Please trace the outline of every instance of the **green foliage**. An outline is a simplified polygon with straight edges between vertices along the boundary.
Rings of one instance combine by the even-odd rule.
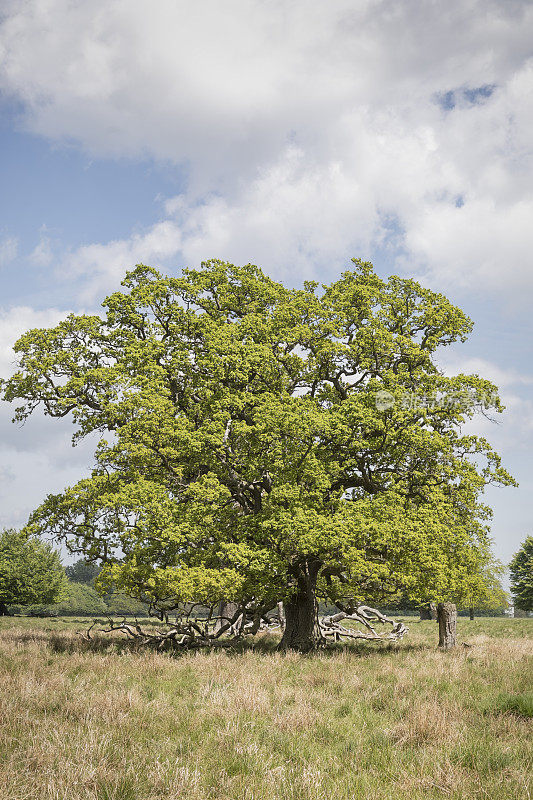
[[[533,611],[533,536],[528,536],[517,553],[513,558],[510,565],[511,581],[511,588],[517,608],[527,611]]]
[[[0,604],[5,606],[35,603],[50,603],[61,597],[65,587],[65,577],[59,555],[47,544],[24,532],[10,529],[0,531]]]
[[[17,613],[31,616],[44,617],[94,616],[98,617],[113,616],[146,616],[148,612],[147,605],[139,601],[121,594],[114,594],[102,597],[98,593],[93,586],[85,583],[79,583],[68,581],[64,589],[63,597],[59,602],[51,603],[32,604],[23,606],[15,605],[12,610]]]
[[[29,331],[16,344],[20,370],[2,385],[4,399],[19,402],[14,419],[23,420],[39,405],[52,417],[71,416],[76,426],[75,442],[94,431],[101,434],[92,475],[57,495],[50,495],[30,520],[29,531],[46,530],[67,541],[71,551],[105,564],[97,582],[102,593],[112,587],[169,609],[191,601],[238,600],[263,609],[309,585],[327,602],[340,603],[396,597],[400,591],[413,601],[466,598],[488,547],[488,510],[479,499],[486,483],[513,483],[486,439],[460,433],[462,424],[482,407],[502,411],[495,386],[477,375],[444,376],[434,362],[438,348],[466,339],[473,323],[443,296],[399,276],[383,282],[368,263],[357,262],[329,287],[308,281],[301,290],[290,290],[266,277],[258,268],[210,261],[174,279],[141,265],[125,277],[123,288],[104,300],[105,316],[72,315],[54,328]]]
[[[90,585],[93,585],[101,569],[101,567],[95,564],[91,564],[84,559],[79,559],[73,564],[66,567],[65,572],[69,580],[76,583],[82,583]]]
[[[22,613],[32,616],[104,616],[108,614],[109,610],[107,605],[92,586],[82,583],[69,582],[66,584],[64,596],[59,603],[34,604],[18,609]]]
[[[148,605],[136,599],[120,593],[107,595],[103,598],[107,610],[107,614],[114,616],[147,616],[149,611]]]
[[[489,549],[479,548],[477,570],[472,573],[465,582],[462,600],[462,607],[471,607],[477,610],[503,610],[509,607],[510,595],[502,588],[501,579],[505,572],[505,566],[492,556]]]
[[[87,610],[71,611],[62,608],[58,613],[62,615],[67,615],[71,613],[80,614],[108,614],[114,616],[145,616],[148,612],[148,605],[136,599],[121,593],[108,593],[101,597],[93,590],[85,603]],[[88,562],[84,559],[80,559],[72,565],[66,567],[65,571],[69,579],[74,585],[83,584],[93,587],[101,570],[100,566]],[[80,608],[85,604],[81,602]],[[93,610],[90,610],[92,604]]]

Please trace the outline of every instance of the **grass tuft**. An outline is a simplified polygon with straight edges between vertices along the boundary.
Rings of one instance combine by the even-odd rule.
[[[492,712],[503,713],[510,713],[527,718],[533,718],[533,691],[519,694],[500,693],[488,709]]]

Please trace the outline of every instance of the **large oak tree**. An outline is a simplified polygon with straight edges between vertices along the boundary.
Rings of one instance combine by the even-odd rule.
[[[211,261],[171,278],[141,264],[126,276],[122,290],[105,299],[103,316],[72,315],[54,328],[29,331],[17,343],[19,371],[3,384],[4,399],[19,402],[15,418],[22,421],[40,405],[52,417],[71,416],[76,426],[75,441],[95,431],[101,434],[92,476],[46,500],[31,517],[30,528],[66,539],[71,549],[105,566],[99,580],[152,602],[154,608],[166,613],[184,603],[236,601],[238,611],[232,620],[254,632],[265,614],[283,599],[287,616],[283,645],[307,651],[333,629],[317,622],[316,601],[321,597],[351,615],[363,601],[377,601],[402,591],[415,600],[460,599],[486,551],[488,510],[480,500],[486,482],[512,482],[486,440],[460,432],[462,423],[477,411],[502,410],[494,385],[478,376],[445,377],[435,363],[437,349],[465,339],[473,323],[443,296],[399,276],[381,280],[368,262],[353,261],[353,268],[327,287],[308,281],[301,290],[289,289],[265,276],[259,268]]]

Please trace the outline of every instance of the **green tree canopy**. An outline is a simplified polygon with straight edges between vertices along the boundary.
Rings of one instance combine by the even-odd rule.
[[[528,536],[525,540],[520,548],[513,558],[510,565],[511,583],[511,588],[517,608],[527,611],[533,611],[533,536]]]
[[[99,565],[90,563],[83,559],[79,559],[73,564],[65,567],[65,572],[69,580],[76,583],[81,583],[93,586],[96,579],[101,571],[101,567]]]
[[[11,605],[21,605],[39,603],[51,603],[58,599],[64,590],[66,582],[65,576],[58,553],[52,550],[49,545],[24,532],[9,529],[0,532],[0,608],[3,613],[7,613],[7,607]]]
[[[414,600],[460,598],[478,565],[478,550],[487,546],[488,509],[479,501],[485,484],[513,482],[486,440],[460,432],[462,423],[480,409],[502,410],[495,386],[477,375],[444,376],[435,363],[436,349],[466,339],[473,323],[443,296],[404,278],[379,279],[371,264],[358,261],[329,287],[306,281],[302,289],[287,289],[250,265],[240,267],[212,260],[175,278],[141,265],[126,276],[122,290],[104,300],[104,316],[72,315],[54,328],[29,331],[16,344],[20,370],[2,385],[6,401],[20,401],[14,419],[23,420],[40,405],[52,417],[71,416],[77,428],[75,441],[95,431],[101,435],[92,476],[49,498],[31,517],[30,528],[66,539],[72,551],[105,565],[99,580],[166,610],[184,603],[235,600],[244,614],[256,620],[283,598],[287,612],[286,645],[307,648],[313,639],[312,620],[317,596],[350,611],[364,600],[380,600],[404,591]]]
[[[480,548],[478,555],[478,568],[470,574],[465,582],[461,606],[471,608],[497,610],[502,610],[508,607],[510,596],[504,589],[501,583],[501,579],[506,570],[504,565],[493,556],[489,549]]]

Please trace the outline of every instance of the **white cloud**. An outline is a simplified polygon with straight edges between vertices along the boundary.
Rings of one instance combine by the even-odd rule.
[[[53,259],[52,249],[50,239],[45,235],[41,235],[38,245],[34,249],[29,257],[30,262],[38,266],[49,266]]]
[[[16,258],[18,250],[18,239],[14,237],[7,237],[0,241],[0,267],[4,266],[12,261]]]
[[[79,296],[90,301],[113,285],[117,284],[127,268],[131,268],[138,263],[157,265],[172,257],[180,251],[182,240],[181,229],[171,220],[165,220],[156,224],[143,234],[137,233],[127,240],[115,240],[105,244],[94,244],[83,246],[64,256],[60,271],[63,276],[90,275],[90,288]]]
[[[72,485],[87,475],[92,461],[89,444],[68,450],[68,442],[64,429],[58,437],[58,428],[67,428],[56,420],[33,420],[26,426],[34,432],[49,427],[49,436],[38,446],[27,450],[2,444],[0,448],[0,504],[0,527],[19,527],[26,523],[30,514],[44,499],[48,493],[60,493],[67,485]],[[54,444],[59,445],[56,451]]]
[[[167,204],[167,213],[156,225],[125,240],[84,246],[69,255],[70,270],[96,276],[91,292],[99,292],[136,260],[158,264],[172,259],[191,264],[212,256],[260,263],[279,276],[336,270],[352,255],[367,257],[384,245],[405,271],[417,270],[433,281],[522,295],[533,283],[530,255],[533,245],[532,157],[530,139],[533,117],[532,5],[524,0],[452,0],[445,8],[439,3],[334,0],[263,3],[259,0],[208,0],[198,6],[181,0],[77,3],[70,0],[11,0],[0,33],[1,87],[26,106],[25,123],[31,130],[55,140],[75,141],[95,155],[148,157],[186,165],[189,184],[183,195]]]
[[[500,415],[489,411],[488,415],[476,414],[464,427],[465,432],[486,437],[498,452],[506,454],[513,452],[530,451],[533,443],[533,375],[506,368],[486,359],[475,357],[463,357],[457,352],[441,352],[438,362],[447,376],[462,374],[476,374],[494,383],[499,391],[499,395],[505,408],[504,412]]]

